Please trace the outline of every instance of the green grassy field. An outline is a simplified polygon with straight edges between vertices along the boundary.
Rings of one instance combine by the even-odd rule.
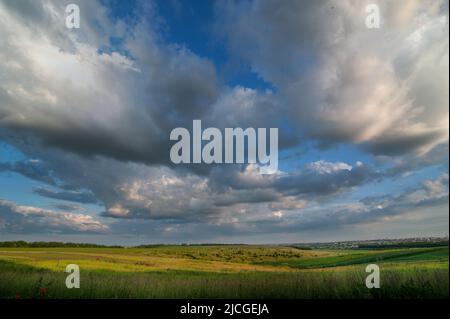
[[[290,247],[268,246],[162,246],[149,248],[0,248],[0,298],[448,298],[449,265],[448,247],[359,250],[303,250]],[[370,263],[378,263],[381,273],[381,289],[368,289],[365,285],[365,266]],[[81,289],[67,289],[65,285],[66,274],[64,270],[67,264],[78,264],[81,271]]]

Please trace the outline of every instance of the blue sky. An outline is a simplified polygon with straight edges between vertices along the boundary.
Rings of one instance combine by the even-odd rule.
[[[448,235],[448,11],[444,0],[428,7],[414,0],[403,7],[380,0],[383,25],[379,30],[368,29],[364,23],[364,1],[359,4],[255,1],[73,1],[80,6],[81,29],[64,29],[64,3],[48,0],[45,5],[30,1],[0,3],[0,36],[8,40],[0,46],[2,60],[0,86],[0,239],[53,240],[130,244],[153,242],[294,242]],[[179,126],[190,127],[194,119],[201,119],[205,125],[219,127],[279,127],[279,171],[273,175],[260,175],[255,165],[174,165],[169,161],[170,131]]]

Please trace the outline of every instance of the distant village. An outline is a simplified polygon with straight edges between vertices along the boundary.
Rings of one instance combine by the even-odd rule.
[[[367,240],[345,241],[326,242],[320,243],[321,242],[313,243],[305,243],[291,244],[290,246],[301,248],[322,248],[345,249],[356,249],[358,248],[363,249],[386,248],[427,247],[431,247],[448,246],[449,242],[449,238],[448,235],[444,237],[419,237],[396,239],[381,239]]]

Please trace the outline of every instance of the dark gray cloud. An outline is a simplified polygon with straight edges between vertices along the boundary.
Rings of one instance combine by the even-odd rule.
[[[55,185],[56,182],[50,168],[48,167],[39,160],[30,160],[26,162],[20,161],[12,163],[0,163],[0,172],[5,171],[9,171],[17,173],[34,180],[40,181],[50,185]]]
[[[54,208],[61,211],[72,212],[79,211],[83,209],[79,206],[79,205],[71,203],[56,203],[51,206]]]
[[[331,163],[323,161],[319,161],[311,164],[305,169],[290,175],[281,178],[275,183],[275,187],[281,191],[290,195],[320,196],[335,195],[352,188],[358,186],[374,181],[382,177],[382,174],[371,167],[360,162],[353,166],[343,163]]]
[[[62,200],[81,203],[88,204],[93,204],[98,203],[98,201],[93,194],[89,191],[58,191],[52,190],[48,188],[38,188],[33,191],[39,195],[45,197]]]
[[[416,134],[396,136],[389,136],[382,139],[372,141],[372,142],[367,145],[367,149],[374,154],[379,155],[391,155],[391,156],[407,154],[411,150],[419,150],[421,146],[429,144],[438,139],[442,136],[442,130],[438,129],[434,131],[430,130],[425,132],[421,132]]]
[[[3,2],[6,7],[14,13],[17,17],[25,22],[28,21],[34,22],[40,24],[44,23],[47,16],[42,4],[38,2],[30,0],[15,1],[13,0],[4,0]]]

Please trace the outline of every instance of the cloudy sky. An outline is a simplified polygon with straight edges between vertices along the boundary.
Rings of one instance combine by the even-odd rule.
[[[0,0],[0,240],[55,240],[120,244],[202,242],[280,243],[448,235],[449,220],[448,173],[449,119],[449,27],[448,0],[367,1],[363,0],[307,1],[215,1],[25,0]],[[273,175],[260,175],[256,164],[210,164],[174,165],[170,160],[170,131],[176,127],[191,128],[193,119],[201,119],[203,127],[279,128],[279,170]],[[65,6],[71,2],[80,6],[81,28],[69,30],[65,26]],[[380,7],[381,23],[379,30],[366,27],[366,4],[375,3]]]

